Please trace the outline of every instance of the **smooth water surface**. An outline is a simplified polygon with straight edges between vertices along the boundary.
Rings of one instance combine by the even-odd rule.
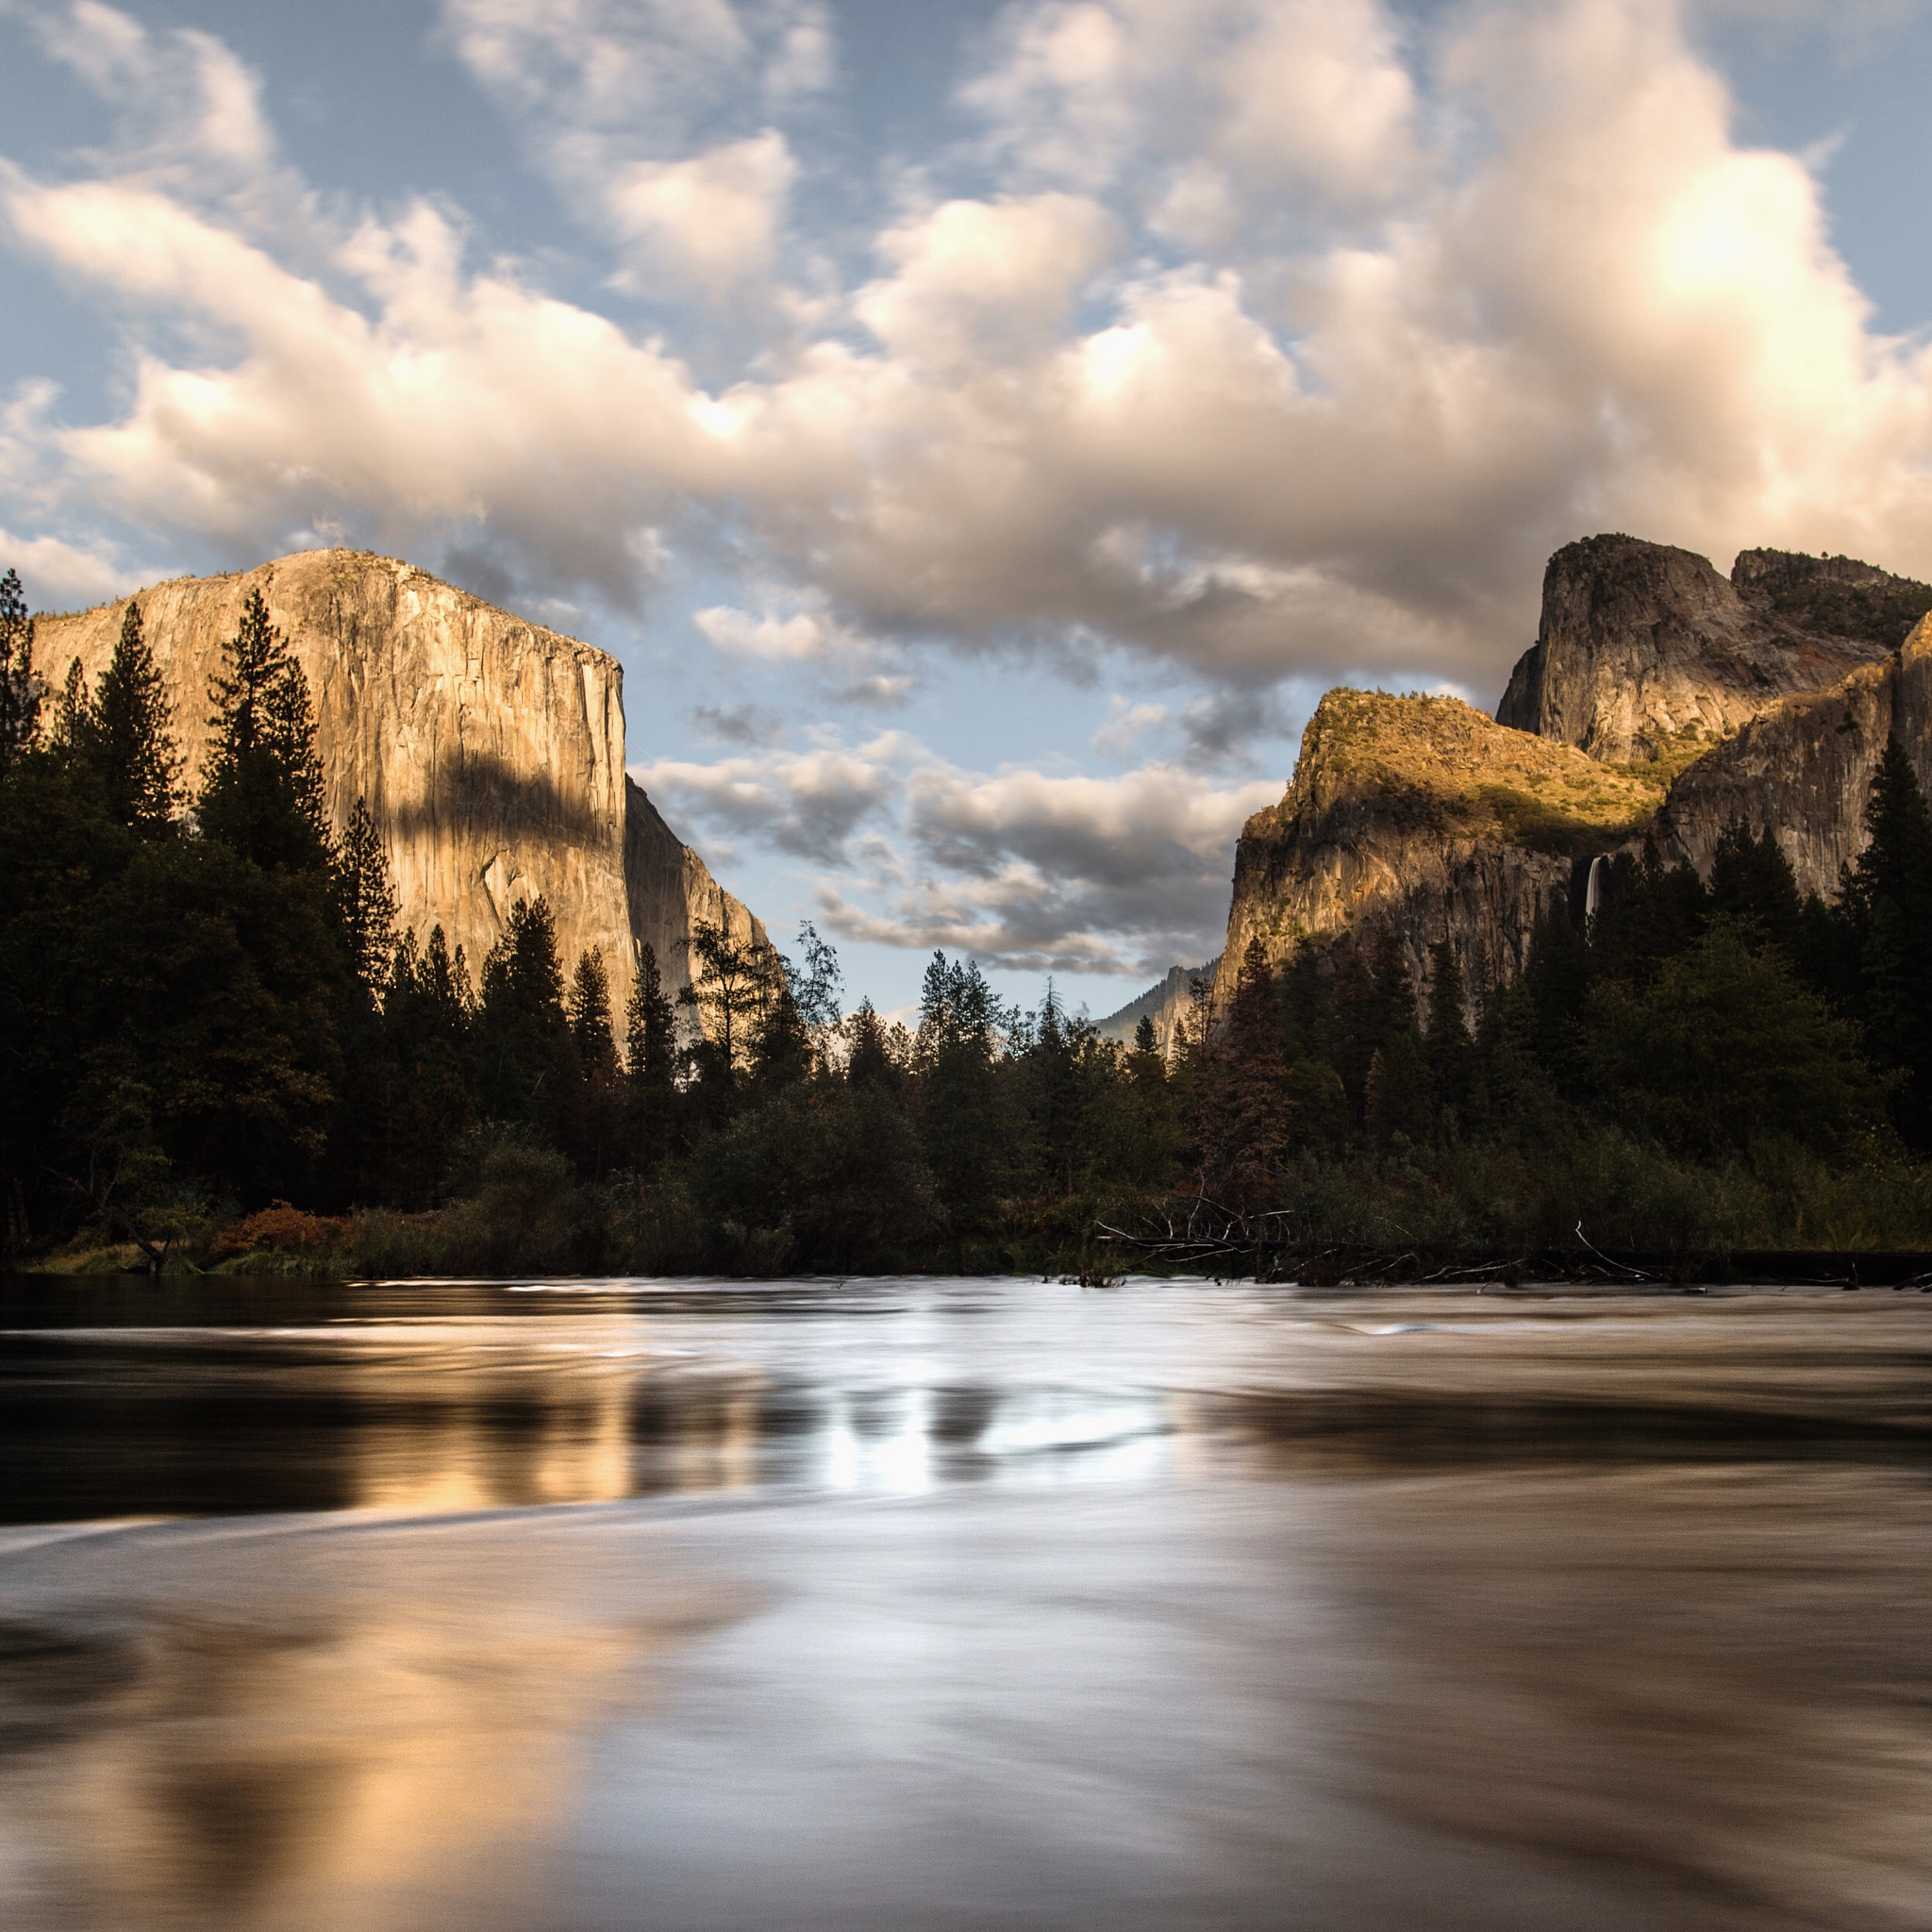
[[[1032,1281],[118,1287],[13,1283],[0,1297],[0,1922],[11,1928],[571,1928],[1932,1926],[1932,1296],[1789,1291],[1699,1295],[1298,1290],[1143,1282],[1095,1291]]]

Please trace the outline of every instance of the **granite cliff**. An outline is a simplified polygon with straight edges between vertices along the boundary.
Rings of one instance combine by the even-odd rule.
[[[1924,589],[1849,559],[1795,558],[1765,551],[1741,553],[1728,582],[1706,559],[1686,550],[1605,534],[1569,545],[1554,554],[1546,569],[1539,639],[1516,664],[1495,715],[1499,724],[1575,745],[1599,759],[1626,762],[1643,758],[1679,765],[1726,737],[1781,695],[1835,685],[1855,668],[1879,661],[1903,640],[1909,618],[1883,636],[1893,587]],[[1834,600],[1817,594],[1824,585],[1847,593]]]
[[[1251,939],[1276,963],[1297,948],[1392,925],[1421,986],[1431,945],[1451,939],[1473,984],[1506,979],[1522,968],[1534,916],[1553,890],[1574,887],[1587,858],[1655,836],[1665,856],[1708,869],[1719,835],[1733,818],[1777,831],[1804,890],[1835,894],[1840,867],[1860,850],[1869,780],[1889,734],[1897,733],[1929,784],[1932,780],[1932,588],[1848,558],[1744,551],[1727,580],[1691,552],[1606,535],[1570,545],[1550,559],[1538,641],[1517,664],[1494,720],[1455,700],[1331,691],[1310,722],[1283,803],[1250,819],[1238,844],[1227,938],[1214,992],[1224,1003]]]
[[[673,833],[625,771],[622,669],[603,651],[518,618],[405,563],[362,552],[301,552],[242,574],[166,581],[139,592],[147,639],[174,696],[174,723],[192,788],[208,747],[208,685],[250,592],[258,589],[301,661],[313,695],[329,811],[340,828],[362,796],[388,843],[403,923],[424,936],[438,923],[477,972],[513,903],[541,893],[554,910],[566,971],[584,948],[601,947],[620,1015],[633,977],[636,943],[652,943],[669,990],[690,977],[690,932],[700,919],[762,938],[762,927]],[[38,620],[36,669],[56,689],[77,658],[92,685],[107,663],[120,630],[125,599],[81,613]]]
[[[1282,802],[1250,818],[1238,843],[1227,941],[1216,978],[1215,1005],[1225,1006],[1251,940],[1277,964],[1301,945],[1332,941],[1391,924],[1400,939],[1418,984],[1424,983],[1429,947],[1450,938],[1476,984],[1509,977],[1523,966],[1534,916],[1551,889],[1567,883],[1576,858],[1613,848],[1654,816],[1665,791],[1651,766],[1610,766],[1572,746],[1506,727],[1457,698],[1391,695],[1341,689],[1324,696],[1305,732],[1293,779]]]

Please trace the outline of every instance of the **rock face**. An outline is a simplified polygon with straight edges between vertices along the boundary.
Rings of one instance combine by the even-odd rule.
[[[1224,1006],[1251,938],[1277,963],[1297,946],[1392,925],[1419,987],[1426,982],[1427,949],[1446,937],[1455,942],[1472,984],[1505,980],[1522,968],[1536,914],[1552,891],[1573,886],[1580,858],[1653,834],[1666,856],[1708,870],[1722,830],[1734,818],[1777,831],[1803,889],[1835,896],[1840,867],[1861,850],[1869,782],[1889,733],[1896,733],[1932,783],[1932,590],[1852,559],[1747,550],[1727,580],[1694,554],[1618,535],[1570,544],[1550,559],[1538,644],[1517,663],[1494,722],[1457,702],[1333,691],[1315,712],[1284,802],[1250,820],[1238,845],[1227,940],[1214,991]]]
[[[1840,871],[1865,845],[1863,816],[1874,774],[1889,737],[1896,735],[1917,769],[1921,784],[1932,791],[1932,615],[1921,620],[1901,649],[1880,663],[1861,668],[1827,691],[1783,698],[1742,726],[1735,736],[1688,768],[1673,785],[1654,827],[1661,853],[1672,861],[1687,859],[1707,875],[1718,840],[1732,819],[1742,819],[1756,833],[1772,827],[1791,864],[1801,891],[1832,899],[1838,892]]]
[[[304,667],[313,696],[329,810],[339,829],[364,797],[388,845],[403,922],[424,938],[434,924],[466,952],[474,977],[516,901],[543,894],[555,913],[566,973],[583,949],[601,948],[620,1020],[633,977],[636,943],[650,941],[670,991],[689,978],[691,928],[703,918],[762,939],[762,928],[673,834],[625,772],[622,670],[605,652],[504,612],[406,563],[359,552],[301,552],[240,575],[171,580],[138,593],[148,641],[174,696],[174,725],[193,788],[208,744],[208,687],[250,592],[258,589]],[[36,669],[57,690],[76,657],[92,686],[110,658],[125,608],[125,599],[80,614],[37,621]]]
[[[1833,686],[1857,667],[1879,661],[1902,639],[1910,618],[1890,636],[1873,636],[1874,620],[1897,594],[1925,593],[1913,617],[1932,607],[1932,591],[1851,560],[1806,558],[1761,551],[1740,555],[1731,582],[1693,553],[1618,535],[1586,538],[1557,552],[1547,566],[1538,642],[1517,662],[1496,714],[1499,723],[1577,746],[1601,760],[1681,759],[1726,737],[1782,695]],[[1837,619],[1850,634],[1811,627]]]
[[[1158,1048],[1164,1058],[1172,1058],[1178,1046],[1177,1024],[1192,1010],[1192,984],[1197,977],[1212,983],[1221,964],[1219,957],[1195,968],[1174,965],[1161,980],[1128,1004],[1096,1024],[1100,1037],[1131,1045],[1142,1016],[1152,1019]]]
[[[1445,938],[1454,941],[1473,983],[1507,979],[1522,969],[1536,911],[1553,889],[1567,888],[1576,858],[1611,848],[1654,814],[1663,791],[1651,771],[1608,766],[1570,746],[1499,724],[1460,700],[1336,690],[1325,695],[1305,733],[1294,775],[1282,803],[1249,819],[1238,844],[1227,942],[1215,982],[1216,1008],[1230,999],[1249,941],[1258,939],[1270,962],[1280,963],[1297,948],[1393,925],[1418,985],[1426,980],[1428,950]]]

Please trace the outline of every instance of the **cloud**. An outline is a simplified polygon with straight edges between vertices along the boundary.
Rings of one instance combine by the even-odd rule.
[[[727,841],[746,840],[831,870],[849,864],[848,841],[896,798],[902,782],[892,763],[900,746],[889,737],[858,751],[824,749],[800,753],[728,758],[709,764],[668,758],[633,766],[631,774],[682,824],[694,824]]]
[[[1108,756],[1123,757],[1129,756],[1145,737],[1167,723],[1170,711],[1166,706],[1148,703],[1131,704],[1118,694],[1110,694],[1107,716],[1091,739],[1092,748]]]
[[[643,292],[660,292],[666,277],[717,299],[743,289],[769,270],[796,166],[782,130],[758,119],[786,112],[824,91],[833,76],[834,58],[829,12],[813,0],[442,0],[442,32],[473,76],[517,124],[532,157],[577,213],[623,252],[620,281]]]
[[[819,868],[819,905],[828,928],[845,937],[924,951],[939,945],[1014,969],[1141,973],[1209,951],[1224,917],[1234,841],[1245,818],[1280,796],[1278,779],[1216,788],[1177,766],[1154,764],[1108,779],[1012,767],[990,774],[963,770],[896,731],[857,746],[698,761],[663,759],[636,767],[634,774],[675,820],[716,844],[758,846]]]
[[[129,399],[98,423],[43,421],[22,446],[48,515],[114,514],[255,557],[296,531],[333,526],[388,547],[489,552],[532,593],[634,602],[683,532],[726,530],[749,589],[709,613],[720,647],[864,677],[903,675],[923,650],[1135,653],[1218,697],[1294,678],[1386,675],[1492,691],[1529,636],[1542,557],[1581,531],[1620,526],[1725,556],[1747,542],[1848,551],[1932,573],[1932,368],[1922,346],[1883,337],[1830,243],[1817,180],[1799,158],[1737,142],[1725,89],[1665,0],[1487,1],[1408,26],[1367,0],[1043,0],[1009,10],[965,100],[987,131],[970,164],[992,175],[878,221],[873,277],[781,314],[730,374],[698,379],[718,338],[641,337],[545,291],[513,261],[476,262],[461,219],[427,203],[307,225],[287,244],[214,178],[115,149],[58,179],[8,173],[0,195],[10,240],[126,321]],[[451,43],[608,237],[617,273],[670,260],[720,286],[790,248],[784,114],[824,82],[824,16],[810,6],[447,0]],[[151,62],[193,49],[81,7],[96,83],[114,95],[130,31]],[[224,126],[221,88],[197,82],[192,128]],[[701,249],[707,194],[739,210]],[[270,138],[237,110],[233,152]]]
[[[763,747],[779,743],[783,735],[783,721],[775,711],[752,704],[730,707],[696,706],[691,713],[692,724],[702,741],[714,743],[729,743]]]
[[[44,535],[27,537],[0,526],[0,572],[9,568],[18,572],[29,608],[43,610],[91,608],[137,587],[152,575],[129,566],[109,551]]]
[[[796,169],[783,134],[770,128],[758,135],[677,162],[633,162],[607,190],[608,204],[622,237],[664,271],[718,296],[770,271],[779,222]]]
[[[1211,949],[1224,924],[1234,841],[1245,818],[1279,798],[1276,779],[1217,790],[1181,768],[1154,764],[1108,780],[1013,769],[976,774],[936,763],[912,772],[908,786],[906,830],[923,864],[906,883],[889,882],[865,899],[845,886],[823,886],[820,909],[829,929],[847,937],[923,950],[941,946],[1012,970],[1147,974]]]

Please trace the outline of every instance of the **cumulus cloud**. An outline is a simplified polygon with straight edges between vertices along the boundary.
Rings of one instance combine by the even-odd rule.
[[[668,803],[683,824],[695,824],[726,841],[748,840],[832,870],[849,863],[848,843],[858,829],[893,801],[903,782],[894,768],[903,749],[890,735],[854,752],[836,748],[726,758],[708,763],[665,758],[632,767],[632,774],[658,800]]]
[[[681,161],[631,163],[609,182],[607,192],[610,212],[622,237],[667,272],[718,297],[770,270],[780,217],[796,168],[783,135],[773,128]]]
[[[533,158],[577,211],[612,240],[624,256],[619,280],[654,291],[668,277],[717,299],[741,288],[768,270],[796,165],[779,128],[758,122],[822,92],[833,76],[833,44],[828,10],[816,0],[442,0],[443,33],[474,77],[514,119]]]
[[[1798,158],[1736,143],[1725,92],[1662,0],[1480,8],[1429,52],[1437,114],[1482,131],[1441,153],[1423,143],[1406,41],[1368,2],[1311,10],[1293,0],[1200,8],[1141,0],[1019,8],[999,110],[1061,125],[1075,148],[1143,154],[1150,100],[1189,97],[1201,142],[1189,164],[1227,177],[1266,167],[1359,198],[1401,192],[1395,210],[1241,263],[1153,259],[1150,204],[1099,180],[942,199],[879,230],[879,274],[850,291],[846,323],[774,343],[735,381],[706,389],[668,341],[641,341],[497,264],[470,266],[461,229],[427,205],[359,222],[308,273],[212,198],[110,161],[75,180],[8,179],[4,206],[13,240],[104,295],[193,324],[228,347],[189,362],[140,348],[130,405],[117,419],[56,432],[48,447],[80,498],[248,549],[330,520],[385,541],[491,543],[538,586],[637,594],[636,531],[727,513],[768,575],[810,587],[824,633],[1068,650],[1110,641],[1218,685],[1265,686],[1291,673],[1440,675],[1488,690],[1527,636],[1541,557],[1579,530],[1618,525],[1724,554],[1757,541],[1860,551],[1899,568],[1932,569],[1932,389],[1923,350],[1873,333],[1866,303],[1830,249],[1817,183]],[[672,75],[757,76],[807,12],[465,4],[447,9],[466,60],[523,113],[631,130],[628,87],[669,87],[648,55],[675,26]],[[758,134],[607,179],[644,190],[654,247],[670,247],[728,150],[769,188],[784,174],[780,147]],[[1235,77],[1291,71],[1307,100],[1292,132],[1309,153],[1259,155],[1267,115],[1240,110]],[[732,273],[762,253],[777,204],[756,190],[700,273]],[[755,635],[808,653],[809,625],[755,614]]]
[[[634,774],[667,808],[714,844],[761,846],[820,869],[819,907],[828,929],[842,936],[921,949],[942,945],[1011,969],[1136,973],[1164,969],[1174,957],[1199,955],[1224,919],[1232,844],[1244,818],[1279,797],[1278,779],[1216,788],[1178,766],[1153,763],[1110,779],[1009,767],[991,774],[961,769],[903,733],[886,733],[860,746],[726,758],[708,764],[668,758],[636,767]]]

